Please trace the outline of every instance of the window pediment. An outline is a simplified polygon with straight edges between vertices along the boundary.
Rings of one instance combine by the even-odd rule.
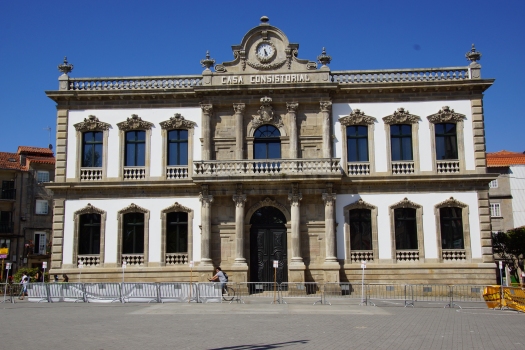
[[[178,129],[182,128],[187,129],[192,129],[197,125],[195,122],[187,120],[181,115],[181,114],[177,113],[175,115],[168,120],[159,123],[162,129],[170,130],[171,129]]]
[[[415,203],[409,200],[405,197],[403,200],[391,206],[390,207],[391,210],[403,208],[408,208],[417,209],[421,208],[421,205]]]
[[[436,113],[429,116],[426,118],[432,123],[459,122],[465,120],[466,116],[462,114],[458,113],[457,113],[452,109],[449,108],[449,106],[444,106],[443,108]]]
[[[371,210],[376,208],[375,206],[371,204],[366,202],[361,198],[359,200],[346,206],[345,206],[344,210],[347,211],[357,209],[366,209]]]
[[[410,114],[408,110],[406,110],[403,108],[398,108],[394,113],[394,114],[387,116],[382,119],[386,125],[387,124],[391,125],[394,124],[416,124],[422,119],[418,116]]]
[[[452,197],[450,197],[450,198],[442,202],[441,202],[435,206],[438,210],[439,209],[446,207],[453,207],[466,208],[467,206],[468,205],[457,200]]]
[[[177,202],[174,203],[174,204],[162,210],[161,213],[163,214],[171,212],[185,212],[189,213],[193,210],[189,208],[184,206]]]
[[[74,126],[76,130],[81,132],[86,131],[102,131],[107,130],[109,129],[111,125],[107,123],[99,121],[97,117],[93,115],[89,115],[88,118],[85,118],[84,121],[76,124],[74,124]]]
[[[93,214],[101,214],[99,215],[105,214],[105,211],[101,209],[95,207],[88,203],[85,208],[80,209],[74,213],[74,215]]]
[[[132,113],[131,118],[127,118],[127,120],[123,122],[117,123],[117,125],[119,129],[124,131],[137,130],[149,130],[153,127],[153,123],[147,122],[148,121],[144,121],[137,115]]]
[[[357,125],[371,125],[378,121],[377,120],[377,119],[373,117],[365,115],[360,109],[354,109],[350,115],[340,118],[339,121],[342,125],[346,126]]]
[[[144,213],[148,213],[148,210],[137,205],[133,203],[128,206],[129,207],[124,208],[118,212],[118,214],[137,213],[135,212]]]

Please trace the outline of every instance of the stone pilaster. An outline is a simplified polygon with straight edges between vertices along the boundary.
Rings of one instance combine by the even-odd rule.
[[[239,160],[243,159],[244,153],[243,145],[244,137],[244,127],[243,123],[245,107],[245,104],[241,103],[234,103],[233,106],[235,113],[235,126],[236,124],[235,132],[236,138],[235,159]]]
[[[53,272],[54,269],[58,269],[62,268],[63,254],[64,223],[65,201],[64,199],[54,199],[53,218],[53,229],[51,257],[51,263],[50,272]]]
[[[293,102],[291,103],[287,103],[288,117],[289,121],[290,135],[290,141],[289,158],[294,159],[298,158],[298,141],[297,120],[297,116],[296,114],[299,103]]]
[[[478,205],[480,226],[481,250],[481,258],[483,263],[493,263],[494,259],[492,246],[491,227],[490,216],[489,199],[488,190],[479,190],[478,193]]]
[[[66,182],[67,155],[67,140],[68,134],[67,130],[68,118],[68,110],[64,109],[59,109],[57,112],[57,120],[56,153],[55,176],[55,182]]]
[[[236,206],[235,217],[236,221],[235,222],[236,244],[236,250],[235,265],[246,265],[246,260],[244,256],[244,209],[245,203],[247,199],[245,194],[242,193],[242,188],[239,184],[235,195],[233,195],[233,200]]]
[[[320,114],[322,121],[322,129],[323,151],[323,158],[332,158],[332,149],[331,126],[331,115],[332,101],[320,101]]]
[[[213,113],[213,104],[201,104],[202,114],[202,135],[203,143],[202,156],[202,160],[211,160],[211,120]]]
[[[212,265],[212,260],[210,254],[211,223],[211,204],[213,201],[213,196],[209,194],[208,185],[202,185],[202,192],[198,195],[202,205],[201,216],[201,228],[201,265]]]
[[[475,165],[477,173],[486,173],[486,150],[484,122],[483,107],[483,103],[481,95],[478,99],[471,99],[471,106],[473,127],[474,145],[474,149]]]

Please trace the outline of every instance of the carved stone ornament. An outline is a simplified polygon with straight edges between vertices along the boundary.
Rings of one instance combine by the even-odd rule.
[[[333,206],[336,200],[336,193],[322,193],[322,198],[325,204],[325,206]]]
[[[421,120],[419,116],[414,115],[410,114],[408,110],[406,110],[403,108],[399,108],[395,111],[393,115],[390,115],[383,118],[384,123],[389,125],[394,124],[415,124],[419,122]]]
[[[322,53],[322,54],[317,57],[318,62],[324,67],[326,67],[331,61],[331,56],[327,55],[326,52],[325,48],[323,46]]]
[[[177,113],[167,121],[164,121],[159,123],[162,129],[166,129],[166,130],[182,128],[187,129],[191,129],[195,127],[196,123],[192,121],[185,120],[183,116],[181,114]]]
[[[200,192],[199,195],[199,200],[201,203],[202,207],[209,208],[211,207],[211,204],[213,201],[214,200],[212,195],[208,195],[202,192]]]
[[[131,118],[127,118],[126,122],[117,123],[117,125],[119,129],[124,131],[135,130],[149,130],[153,127],[153,123],[147,122],[148,121],[144,121],[137,115],[132,113]]]
[[[74,215],[93,214],[99,214],[101,215],[105,213],[106,212],[101,209],[97,208],[88,203],[85,208],[80,209],[74,213]]]
[[[453,207],[466,208],[467,206],[468,205],[457,200],[452,197],[450,197],[450,198],[436,205],[435,207],[438,209],[446,207]]]
[[[282,118],[276,116],[275,118],[273,109],[271,105],[272,99],[269,97],[264,97],[260,100],[262,104],[258,111],[258,116],[254,116],[252,122],[252,127],[255,129],[264,124],[272,124],[279,128],[283,126]]]
[[[236,207],[242,208],[247,200],[247,198],[246,194],[237,194],[232,196],[232,198],[235,203]]]
[[[297,102],[292,102],[290,103],[286,103],[286,106],[289,113],[296,113],[299,105]]]
[[[428,116],[427,119],[432,123],[458,122],[462,121],[466,119],[466,116],[462,114],[454,112],[454,110],[449,108],[448,106],[444,106],[438,113]]]
[[[73,125],[77,131],[100,131],[107,130],[110,128],[110,124],[99,121],[97,117],[93,115],[89,115],[88,118],[85,118],[84,121]]]
[[[474,43],[473,43],[470,51],[467,52],[465,56],[467,59],[468,60],[472,62],[476,62],[480,60],[482,55],[481,53],[476,50]]]
[[[210,70],[210,67],[214,65],[215,64],[215,60],[212,58],[210,58],[210,55],[208,50],[206,53],[206,58],[200,61],[201,65],[207,70]]]
[[[137,205],[133,203],[119,211],[118,210],[118,214],[135,213],[148,213],[148,210]]]
[[[358,109],[354,109],[350,115],[340,118],[339,121],[342,125],[346,126],[355,125],[372,125],[377,122],[377,119],[373,117],[365,115],[362,111]]]
[[[74,67],[73,64],[68,63],[67,58],[68,57],[64,57],[64,60],[62,64],[58,65],[58,67],[57,67],[60,72],[66,75],[72,71]]]
[[[162,213],[177,212],[184,212],[188,213],[192,212],[192,209],[189,208],[184,206],[177,202],[174,203],[174,204],[162,210]]]
[[[251,207],[250,207],[247,213],[250,218],[252,214],[259,209],[265,207],[274,207],[278,209],[284,214],[288,221],[290,217],[290,213],[288,209],[283,205],[276,201],[275,201],[268,197],[261,201],[256,203]]]
[[[359,200],[345,207],[345,210],[364,209],[372,210],[376,208],[376,207],[371,204],[366,202],[361,198]]]
[[[251,67],[255,69],[262,70],[266,70],[277,69],[283,66],[287,61],[287,59],[286,58],[281,61],[279,61],[271,63],[263,63],[246,61],[247,64]]]
[[[233,106],[234,110],[236,114],[238,113],[243,114],[245,110],[245,104],[243,103],[234,103]]]
[[[288,195],[288,199],[291,203],[291,206],[299,206],[302,199],[302,194],[303,193],[299,192],[299,188],[298,184],[292,184],[292,190]]]
[[[321,101],[320,104],[320,108],[321,112],[330,112],[332,107],[332,102],[330,101]]]
[[[405,197],[403,200],[391,206],[390,205],[390,209],[409,208],[416,209],[421,208],[421,206],[413,202],[412,202]]]
[[[213,112],[213,105],[211,104],[200,104],[201,108],[204,114],[211,115]]]

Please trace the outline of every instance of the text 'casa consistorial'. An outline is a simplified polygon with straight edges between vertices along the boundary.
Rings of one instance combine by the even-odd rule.
[[[249,75],[229,76],[221,77],[221,84],[225,85],[240,84],[265,84],[288,83],[311,82],[309,74],[273,74],[271,75]]]

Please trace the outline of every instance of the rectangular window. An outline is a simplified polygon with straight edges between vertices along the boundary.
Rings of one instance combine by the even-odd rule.
[[[396,250],[414,250],[418,249],[418,244],[416,216],[416,209],[410,208],[400,208],[394,210],[395,230],[395,236]]]
[[[167,139],[168,147],[168,166],[188,165],[188,130],[180,129],[175,130],[168,131],[168,141]]]
[[[498,180],[496,179],[494,180],[492,180],[489,184],[489,188],[498,188]]]
[[[490,212],[492,217],[501,217],[500,203],[491,203],[490,206]]]
[[[435,125],[435,130],[436,156],[437,160],[457,160],[458,158],[457,138],[456,125],[455,123],[439,123]]]
[[[350,238],[350,246],[352,251],[357,250],[372,250],[372,234],[371,215],[371,211],[367,209],[354,209],[349,212]]]
[[[351,162],[365,162],[369,161],[368,148],[368,126],[348,126],[346,130],[347,134],[347,160]]]
[[[49,171],[37,171],[37,182],[40,183],[45,182],[49,182]]]
[[[1,195],[1,199],[15,199],[15,182],[13,181],[2,181],[2,188]]]
[[[96,131],[94,132],[87,132],[83,133],[82,146],[82,167],[102,167],[103,131]]]
[[[48,213],[48,201],[46,200],[36,200],[36,214],[41,215],[47,215]]]
[[[391,161],[413,161],[412,142],[412,126],[403,124],[390,125],[391,139]]]
[[[85,214],[80,216],[79,228],[78,247],[78,255],[89,254],[100,254],[100,244],[101,222],[101,214],[91,213],[89,214]]]
[[[130,131],[126,133],[125,158],[125,166],[145,166],[145,139],[146,131]]]
[[[45,255],[46,253],[46,243],[47,245],[46,238],[46,233],[44,232],[35,232],[34,237],[34,254]]]
[[[440,213],[441,237],[442,249],[464,249],[463,227],[462,218],[462,208],[454,207],[445,207],[440,209]]]
[[[13,224],[11,220],[11,212],[7,211],[1,211],[0,214],[0,233],[13,233]]]
[[[172,212],[167,214],[166,231],[166,253],[187,253],[188,249],[188,213],[184,212]]]

